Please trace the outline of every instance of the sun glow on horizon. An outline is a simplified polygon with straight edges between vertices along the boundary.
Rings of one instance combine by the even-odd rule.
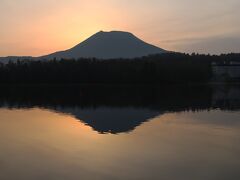
[[[230,0],[228,3],[217,0],[190,3],[188,0],[179,1],[175,0],[168,1],[164,0],[155,0],[145,1],[141,0],[128,2],[127,0],[90,0],[92,1],[82,0],[78,1],[74,0],[65,1],[61,0],[41,0],[43,1],[17,0],[11,1],[5,0],[0,1],[0,21],[1,25],[0,36],[0,56],[19,55],[24,55],[39,56],[48,54],[56,51],[69,49],[97,32],[101,30],[107,31],[116,30],[127,31],[132,33],[147,42],[168,50],[191,52],[196,51],[210,53],[237,51],[240,44],[240,25],[238,18],[239,12],[236,7],[239,7],[240,3],[238,0]],[[212,8],[215,9],[213,13]]]

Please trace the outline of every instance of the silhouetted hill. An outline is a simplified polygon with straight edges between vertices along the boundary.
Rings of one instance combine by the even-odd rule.
[[[0,62],[4,64],[7,64],[9,61],[13,62],[17,62],[19,60],[24,61],[25,60],[29,61],[30,60],[36,59],[34,57],[28,56],[9,56],[5,57],[0,57]]]
[[[100,31],[81,43],[74,47],[68,50],[54,53],[49,55],[40,57],[42,59],[51,59],[55,58],[60,59],[62,58],[67,59],[76,58],[74,59],[83,58],[93,58],[104,59],[127,58],[132,58],[145,56],[153,54],[158,54],[168,52],[157,47],[144,42],[132,34],[128,32],[116,31],[106,32]]]

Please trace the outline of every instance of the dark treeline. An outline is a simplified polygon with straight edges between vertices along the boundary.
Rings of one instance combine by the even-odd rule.
[[[0,107],[19,108],[26,108],[39,107],[55,109],[56,107],[67,108],[73,108],[78,107],[84,109],[103,107],[111,107],[122,108],[129,107],[149,109],[162,112],[165,111],[186,111],[190,110],[194,111],[214,109],[229,110],[236,110],[240,109],[240,100],[239,96],[240,90],[240,85],[228,86],[224,86],[218,85],[214,86],[202,85],[145,85],[71,85],[8,85],[10,86],[3,85],[0,89]]]
[[[15,62],[10,62],[7,64],[0,64],[0,83],[28,83],[26,84],[43,83],[50,84],[55,83],[74,84],[105,83],[107,84],[122,83],[191,83],[206,82],[210,80],[212,75],[211,64],[214,60],[220,62],[230,59],[231,60],[239,60],[240,55],[236,54],[223,55],[219,56],[202,55],[194,54],[191,55],[178,53],[170,53],[168,54],[164,54],[156,55],[133,59],[121,59],[107,60],[87,59],[49,60],[51,61],[41,60],[33,60],[31,61],[23,60]]]
[[[9,107],[23,107],[28,108],[35,107],[60,107],[64,108],[71,107],[89,108],[108,107],[115,107],[122,108],[126,107],[143,108],[159,111],[197,110],[207,109],[211,107],[212,95],[212,88],[207,86],[191,86],[171,85],[167,86],[135,85],[132,86],[128,85],[85,85],[81,86],[75,85],[28,85],[30,86],[22,85],[15,85],[11,86],[1,86],[0,91],[0,107],[4,107],[7,103]]]

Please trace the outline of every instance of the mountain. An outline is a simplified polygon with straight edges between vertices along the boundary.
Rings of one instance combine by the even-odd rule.
[[[75,58],[73,59],[84,58],[110,59],[123,58],[132,58],[145,56],[155,54],[159,54],[168,52],[168,51],[147,43],[138,38],[131,33],[127,32],[119,31],[112,31],[108,32],[100,31],[92,36],[81,43],[70,49],[63,51],[56,52],[48,55],[38,57],[24,56],[16,56],[0,57],[0,62],[5,63],[10,61],[15,62],[18,60],[49,60],[54,58],[59,59],[63,58],[68,59]]]
[[[38,58],[45,59],[51,59],[55,58],[58,59],[63,58],[68,59],[73,58],[77,59],[78,58],[94,58],[103,59],[126,58],[132,58],[146,56],[152,54],[158,54],[168,52],[157,47],[144,42],[132,34],[128,32],[116,31],[106,32],[100,31],[76,46],[68,50],[64,51],[57,52],[52,54],[40,57]]]
[[[9,56],[7,57],[0,57],[0,62],[4,64],[6,64],[10,61],[13,62],[17,62],[19,60],[23,61],[24,60],[33,60],[34,58],[35,57],[27,56]]]

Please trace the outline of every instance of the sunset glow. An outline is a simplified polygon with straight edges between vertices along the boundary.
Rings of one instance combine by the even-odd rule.
[[[0,10],[1,14],[0,19],[1,26],[0,33],[0,56],[19,55],[25,55],[38,56],[70,48],[79,43],[93,34],[101,30],[107,31],[114,30],[130,31],[145,41],[166,49],[177,51],[190,52],[212,53],[237,52],[240,45],[240,29],[239,14],[240,0],[234,0],[225,1],[221,0],[209,0],[197,1],[184,0],[180,1],[176,0],[148,0],[150,1],[136,0],[131,1],[123,0],[70,0],[66,1],[60,0],[15,0],[11,1],[7,0],[1,0],[0,5]]]

